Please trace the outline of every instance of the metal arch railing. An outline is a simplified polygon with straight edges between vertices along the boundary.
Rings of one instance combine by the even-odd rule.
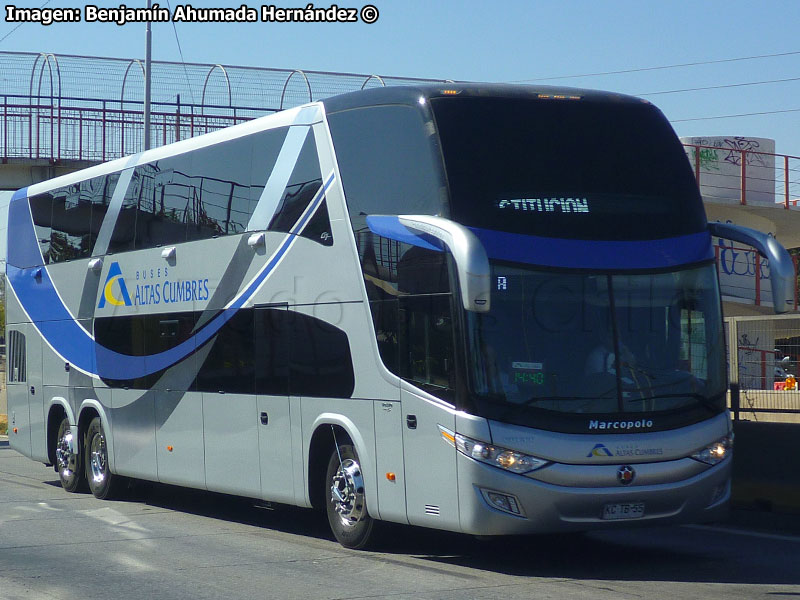
[[[208,82],[213,72],[217,69],[221,70],[221,71],[224,76],[227,87],[228,95],[228,106],[233,108],[232,91],[230,79],[226,70],[225,67],[220,64],[216,64],[209,70],[204,81],[201,102],[201,114],[204,114],[206,90],[207,88]]]
[[[132,59],[126,68],[122,83],[120,97],[120,107],[124,109],[125,95],[125,91],[127,80],[131,67],[135,64],[139,66],[142,73],[144,79],[146,75],[145,67],[141,60],[137,59]]]
[[[370,80],[375,79],[377,79],[380,83],[382,87],[386,87],[385,81],[379,76],[377,75],[370,75],[364,82],[361,87],[360,89],[365,89]]]
[[[284,106],[285,93],[288,87],[289,82],[295,73],[299,73],[304,78],[307,88],[309,97],[308,102],[312,102],[313,98],[312,89],[308,78],[304,71],[300,70],[293,70],[286,80],[283,87],[280,100],[280,110],[283,110]]]
[[[50,127],[50,142],[51,154],[53,149],[61,145],[60,133],[61,99],[62,92],[61,85],[61,74],[58,60],[54,54],[48,53],[39,53],[34,61],[31,70],[29,85],[29,103],[31,107],[34,98],[33,89],[37,66],[40,69],[36,96],[37,104],[41,104],[42,92],[42,84],[46,66],[49,77],[50,85],[50,92],[49,115],[51,124],[57,120],[59,127]],[[41,131],[38,126],[40,122],[37,114],[35,135],[38,149],[40,142]],[[30,146],[33,147],[34,128],[31,126],[28,133]],[[59,89],[54,89],[53,68],[50,61],[55,64],[55,71]],[[58,114],[58,120],[55,115],[56,110]],[[38,65],[41,58],[41,66]]]

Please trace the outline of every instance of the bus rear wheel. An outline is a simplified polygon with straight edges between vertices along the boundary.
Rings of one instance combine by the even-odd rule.
[[[345,547],[355,549],[361,549],[367,546],[371,540],[375,523],[367,511],[362,469],[356,452],[352,444],[342,444],[333,450],[327,469],[325,490],[327,497],[326,507],[328,520],[332,531],[337,541]]]
[[[114,497],[121,482],[121,478],[110,472],[108,461],[107,441],[101,419],[96,416],[90,423],[85,435],[85,455],[86,477],[90,491],[97,499],[109,499]]]
[[[74,439],[68,418],[64,415],[57,433],[55,450],[56,466],[62,488],[68,492],[76,492],[86,490],[86,480],[81,452],[77,439]]]

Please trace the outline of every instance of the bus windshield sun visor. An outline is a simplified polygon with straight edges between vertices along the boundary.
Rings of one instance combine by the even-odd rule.
[[[795,272],[793,262],[788,252],[774,237],[750,228],[726,223],[713,222],[708,224],[708,228],[712,235],[746,244],[755,248],[763,256],[769,260],[769,276],[772,294],[774,311],[778,313],[788,312],[794,301],[794,288]]]
[[[380,236],[428,249],[442,251],[446,247],[454,258],[458,274],[459,285],[464,309],[473,312],[488,312],[490,308],[490,268],[487,254],[480,240],[467,228],[446,218],[426,215],[373,215],[366,218],[370,230]]]

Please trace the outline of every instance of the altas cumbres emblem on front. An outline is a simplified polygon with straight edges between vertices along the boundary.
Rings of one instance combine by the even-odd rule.
[[[629,464],[624,466],[620,467],[617,473],[617,478],[621,485],[630,485],[634,481],[636,474],[635,470]]]

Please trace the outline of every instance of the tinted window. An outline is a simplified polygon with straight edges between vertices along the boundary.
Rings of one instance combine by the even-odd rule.
[[[442,398],[452,400],[455,387],[453,351],[454,345],[450,286],[447,254],[417,247],[367,233],[363,235],[361,247],[366,249],[362,261],[379,352],[386,367],[397,375]]]
[[[51,254],[50,249],[52,230],[52,217],[53,199],[50,194],[42,194],[29,198],[35,233],[45,265],[51,262]]]
[[[322,177],[314,138],[313,134],[309,131],[300,154],[295,165],[282,197],[278,204],[274,215],[268,227],[269,230],[287,232],[291,231],[322,185]]]
[[[258,201],[274,165],[286,134],[286,127],[243,137],[136,167],[108,249],[113,252],[147,248],[243,232]]]
[[[269,395],[288,395],[288,350],[290,341],[289,318],[288,309],[255,309],[255,358],[256,390],[258,394]]]
[[[441,172],[441,161],[433,133],[434,129],[431,121],[427,121],[421,109],[400,105],[389,105],[350,110],[332,114],[328,118],[351,220],[355,231],[366,229],[364,215],[379,214],[423,214],[448,216],[446,193]]]
[[[94,322],[94,332],[97,343],[115,352],[130,356],[148,356],[168,350],[184,342],[192,336],[197,314],[189,312],[149,315],[121,316],[96,318]],[[147,376],[132,380],[102,380],[111,387],[127,387],[135,389],[148,389],[157,383],[164,371],[160,371]],[[188,382],[184,389],[192,389],[192,383]],[[98,370],[103,371],[103,365],[98,363]]]
[[[240,310],[222,327],[214,340],[211,348],[197,375],[197,387],[199,391],[221,392],[254,394],[255,377],[254,348],[254,323],[252,310]]]
[[[289,312],[291,333],[289,359],[289,394],[296,396],[351,397],[354,387],[354,374],[349,342],[345,332],[321,320],[299,313]]]
[[[705,215],[694,178],[680,143],[663,115],[650,104],[597,102],[590,100],[551,100],[465,97],[433,99],[432,104],[441,140],[450,189],[454,219],[466,225],[543,236],[588,239],[649,239],[704,231]]]
[[[89,257],[91,253],[119,177],[118,172],[105,176],[97,177],[30,198],[31,206],[34,223],[45,263],[58,262]]]
[[[302,230],[299,235],[326,246],[333,246],[333,238],[326,200],[323,199],[318,208]]]

